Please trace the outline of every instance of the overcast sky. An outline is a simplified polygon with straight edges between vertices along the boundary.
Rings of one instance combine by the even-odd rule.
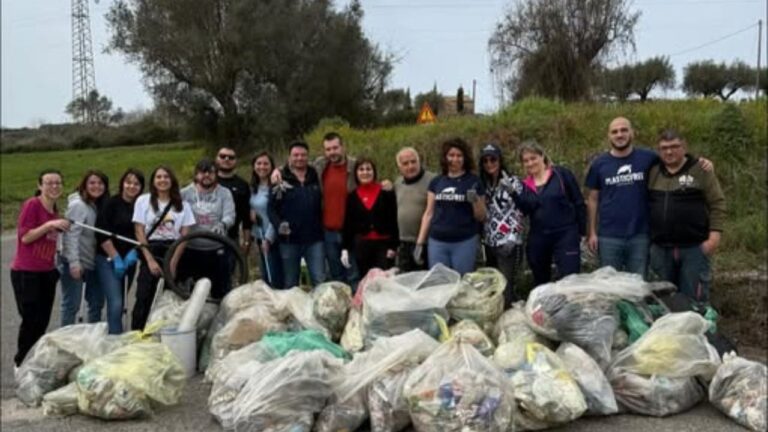
[[[499,103],[490,73],[487,41],[495,25],[513,0],[361,0],[365,11],[364,28],[370,39],[398,58],[390,84],[390,88],[409,87],[412,95],[430,90],[435,83],[443,94],[454,95],[459,85],[465,86],[465,94],[471,96],[473,78],[477,83],[477,111],[489,113],[498,109]],[[36,126],[40,124],[69,121],[63,109],[72,97],[70,0],[2,0],[1,102],[0,123],[6,127]],[[709,59],[730,62],[738,58],[754,66],[757,60],[757,21],[762,18],[764,35],[767,0],[635,0],[633,9],[643,12],[636,30],[637,51],[620,60],[636,61],[659,55],[669,55],[680,83],[684,65],[694,60]],[[97,89],[125,111],[152,107],[152,102],[145,90],[137,67],[124,61],[120,55],[102,53],[108,39],[104,16],[111,2],[103,0],[97,4],[90,2],[91,21]],[[343,7],[349,0],[337,0],[337,6]],[[665,96],[677,97],[681,92],[675,90]],[[763,53],[767,42],[763,37]],[[763,54],[762,65],[767,64]]]

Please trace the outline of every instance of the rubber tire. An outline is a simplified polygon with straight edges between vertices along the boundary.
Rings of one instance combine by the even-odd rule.
[[[244,284],[248,282],[248,267],[246,259],[244,255],[237,244],[228,237],[211,232],[201,231],[185,235],[172,243],[165,255],[163,265],[163,277],[165,281],[165,286],[186,301],[192,294],[179,287],[172,275],[170,265],[172,256],[179,245],[192,239],[203,238],[219,242],[235,253],[236,259],[236,263],[240,268],[240,277],[239,284]]]

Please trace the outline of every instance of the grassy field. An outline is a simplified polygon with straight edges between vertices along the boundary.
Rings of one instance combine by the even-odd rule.
[[[171,166],[176,172],[182,185],[189,182],[195,162],[202,154],[202,149],[193,143],[179,143],[175,145],[118,147],[101,149],[77,150],[7,154],[0,157],[1,186],[0,191],[1,216],[3,229],[12,229],[16,224],[20,203],[32,195],[36,189],[37,176],[41,170],[49,167],[59,169],[64,175],[64,195],[62,201],[62,206],[67,194],[76,187],[84,171],[91,168],[100,169],[108,175],[111,181],[110,188],[113,193],[117,190],[119,177],[126,168],[133,167],[140,169],[148,176],[153,168],[161,163]]]

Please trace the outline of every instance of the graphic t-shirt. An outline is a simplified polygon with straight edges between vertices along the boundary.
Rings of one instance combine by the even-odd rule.
[[[181,237],[180,232],[181,228],[191,226],[195,224],[194,216],[188,203],[183,202],[183,210],[179,212],[172,208],[165,216],[157,228],[147,240],[154,241],[175,240]],[[150,194],[145,194],[137,198],[134,208],[133,222],[143,224],[146,233],[152,228],[162,213],[169,202],[163,202],[158,200],[158,209],[156,213],[152,208],[150,202]]]
[[[55,230],[49,231],[33,242],[24,245],[21,239],[27,232],[44,224],[51,220],[58,219],[59,215],[55,212],[48,212],[43,205],[38,197],[33,197],[24,202],[19,215],[17,227],[17,249],[11,266],[12,270],[21,271],[42,272],[54,270],[55,265],[54,260],[59,232]]]
[[[428,190],[435,194],[435,200],[434,211],[430,227],[429,237],[446,242],[457,242],[465,240],[479,234],[481,225],[473,216],[472,204],[466,200],[466,192],[472,188],[476,191],[479,199],[484,199],[485,190],[480,180],[475,174],[466,173],[461,176],[453,178],[448,176],[442,175],[435,178],[430,182]]]
[[[656,153],[648,149],[636,148],[626,157],[616,157],[607,152],[595,159],[591,165],[584,184],[590,189],[599,190],[598,219],[598,235],[607,237],[626,238],[643,233],[648,233],[648,198],[647,193],[648,171],[658,160]]]

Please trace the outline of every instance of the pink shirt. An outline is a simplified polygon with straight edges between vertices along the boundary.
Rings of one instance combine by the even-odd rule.
[[[56,251],[58,232],[54,230],[48,232],[38,239],[28,244],[22,243],[22,237],[29,231],[59,217],[57,212],[48,212],[38,197],[33,197],[24,202],[18,219],[17,230],[17,245],[16,254],[11,265],[11,270],[39,272],[52,271],[55,267],[54,259]]]

